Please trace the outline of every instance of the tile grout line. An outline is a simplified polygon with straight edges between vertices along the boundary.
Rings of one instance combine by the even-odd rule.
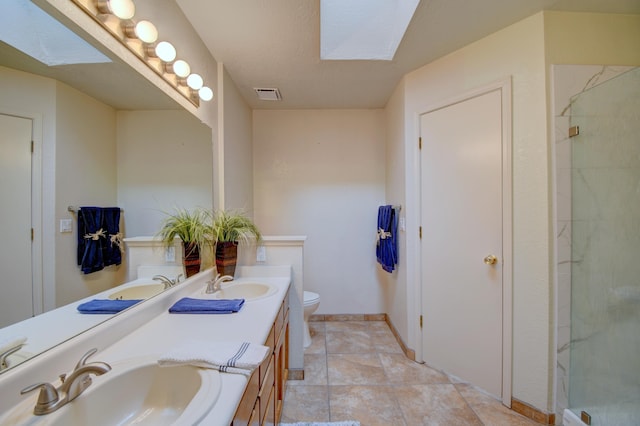
[[[332,421],[331,404],[331,386],[329,380],[329,368],[328,361],[329,355],[327,345],[327,337],[328,333],[326,323],[323,324],[324,332],[325,366],[326,370],[327,400],[328,414],[329,416],[328,421]]]

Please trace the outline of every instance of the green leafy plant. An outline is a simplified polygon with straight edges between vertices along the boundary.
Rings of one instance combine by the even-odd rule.
[[[212,230],[213,240],[217,242],[247,242],[253,238],[260,242],[261,234],[254,222],[241,211],[228,211],[220,210],[213,213],[212,224]]]
[[[160,230],[157,235],[167,246],[172,244],[175,237],[179,237],[185,244],[195,244],[203,248],[207,244],[212,245],[214,239],[212,233],[211,221],[212,216],[210,211],[201,208],[197,208],[191,211],[181,208],[176,208],[174,213],[170,214],[167,213],[167,217],[162,221]]]

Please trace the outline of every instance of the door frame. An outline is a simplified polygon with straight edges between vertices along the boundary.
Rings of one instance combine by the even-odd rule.
[[[42,186],[43,116],[39,113],[10,110],[4,108],[0,108],[0,114],[10,116],[31,120],[32,125],[31,134],[33,145],[33,149],[31,157],[31,224],[33,231],[33,235],[31,251],[32,256],[31,261],[32,302],[33,316],[38,315],[44,312],[44,291],[43,268],[42,247],[43,243],[42,190]]]
[[[422,115],[498,90],[501,94],[502,120],[502,248],[503,255],[502,267],[502,404],[511,408],[512,384],[513,313],[513,224],[512,169],[512,88],[511,76],[497,81],[468,91],[428,106],[415,114],[417,136],[421,136],[420,119]],[[416,264],[416,301],[419,314],[422,315],[422,272],[421,263],[419,260]],[[418,194],[417,202],[418,212],[418,223],[422,215],[420,208],[422,166],[419,151],[416,156],[418,164],[416,177]],[[422,329],[418,329],[418,344],[416,348],[416,358],[424,362]],[[421,243],[418,239],[418,259],[420,259]]]

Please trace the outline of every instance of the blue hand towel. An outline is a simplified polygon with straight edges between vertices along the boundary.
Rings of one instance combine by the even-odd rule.
[[[76,308],[80,313],[87,314],[110,314],[117,313],[134,305],[142,301],[136,299],[124,300],[98,299],[94,299],[90,301],[81,304]]]
[[[219,299],[215,300],[207,299],[197,299],[185,297],[176,302],[169,310],[170,313],[199,314],[226,314],[238,312],[242,307],[245,301],[244,299]]]
[[[378,212],[378,240],[376,249],[377,261],[381,264],[383,269],[389,273],[393,272],[398,261],[397,232],[397,222],[394,208],[390,205],[380,206]]]

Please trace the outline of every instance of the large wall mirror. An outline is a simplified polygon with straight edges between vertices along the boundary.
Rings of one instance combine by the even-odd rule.
[[[21,0],[2,1],[2,27],[11,22],[9,35],[0,33],[0,140],[2,152],[0,186],[3,243],[0,250],[1,277],[0,344],[20,336],[28,339],[22,351],[26,360],[96,324],[96,318],[86,320],[79,314],[68,320],[40,330],[18,326],[34,317],[114,287],[136,277],[128,276],[126,251],[122,264],[84,275],[76,263],[78,213],[68,210],[68,206],[119,206],[122,210],[120,228],[125,237],[154,236],[165,213],[176,208],[211,207],[213,195],[212,130],[125,63],[66,21],[64,26],[30,2]],[[45,40],[54,40],[54,46],[72,45],[72,51],[56,52],[45,47]],[[39,45],[45,56],[37,59],[24,52]],[[72,28],[70,34],[63,35],[63,27]],[[15,35],[20,28],[26,29],[26,33]],[[67,42],[66,36],[77,39]],[[71,231],[63,229],[70,224]]]

